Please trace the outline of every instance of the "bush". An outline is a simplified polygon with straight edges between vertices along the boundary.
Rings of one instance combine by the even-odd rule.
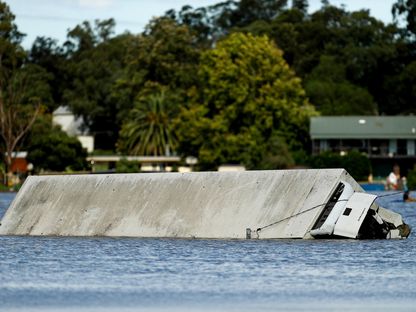
[[[349,152],[346,156],[342,157],[343,159],[343,166],[356,180],[363,181],[367,181],[368,177],[371,172],[371,165],[370,161],[367,156],[362,154],[355,150]]]
[[[341,157],[340,155],[335,153],[329,152],[325,152],[315,156],[311,156],[309,165],[313,168],[319,169],[324,168],[341,168],[343,167]]]
[[[125,158],[124,158],[117,162],[116,167],[116,172],[119,173],[136,173],[140,171],[140,163],[136,161],[129,161]]]
[[[336,153],[330,152],[325,152],[319,155],[313,156],[311,157],[309,165],[313,168],[343,168],[347,170],[349,174],[357,180],[367,180],[368,176],[371,172],[371,165],[369,160],[366,156],[362,154],[357,151],[353,150],[346,155],[342,156]]]
[[[416,168],[414,169],[409,171],[408,174],[407,178],[408,188],[411,190],[415,190],[416,188]]]
[[[86,160],[87,152],[76,137],[69,136],[58,126],[52,124],[52,115],[40,115],[34,124],[28,137],[27,136],[25,147],[28,152],[27,161],[33,164],[35,172],[46,171],[54,171],[58,172],[67,171],[79,171],[87,169],[88,165]]]
[[[259,165],[256,168],[265,170],[282,169],[286,169],[294,166],[294,161],[291,154],[288,146],[286,142],[282,137],[276,136],[272,136],[268,144],[268,149]]]

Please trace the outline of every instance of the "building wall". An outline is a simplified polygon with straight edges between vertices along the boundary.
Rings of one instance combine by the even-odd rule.
[[[27,170],[28,163],[26,159],[24,158],[14,158],[11,165],[11,171],[14,172],[25,173],[29,170]]]
[[[77,130],[75,124],[75,116],[73,115],[54,115],[53,118],[53,124],[58,125],[60,126],[62,130],[66,132],[69,135],[75,135]]]
[[[312,153],[316,155],[326,151],[330,151],[338,153],[347,152],[351,150],[357,150],[368,155],[370,158],[382,156],[390,157],[401,156],[415,156],[415,152],[416,140],[410,139],[391,139],[387,140],[379,139],[315,139],[313,142],[313,149]]]
[[[53,124],[58,125],[62,128],[61,129],[71,136],[76,136],[80,142],[83,148],[87,150],[88,153],[92,153],[94,150],[94,140],[95,142],[94,136],[88,135],[82,135],[80,129],[82,125],[82,121],[80,118],[76,118],[73,114],[66,113],[68,114],[53,114]]]
[[[317,139],[313,141],[313,154],[317,155],[323,152],[328,151],[339,153],[343,155],[352,150],[357,150],[367,155],[370,160],[374,177],[385,177],[392,171],[392,167],[396,164],[400,166],[402,175],[407,176],[408,171],[416,167],[416,156],[415,152],[416,146],[416,140],[411,139],[403,140],[404,139],[377,140],[373,139],[369,140],[352,140],[326,139],[319,140]]]
[[[81,136],[77,136],[77,137],[81,144],[83,148],[87,150],[88,153],[92,153],[94,150],[94,137],[92,136],[87,136],[83,135]]]

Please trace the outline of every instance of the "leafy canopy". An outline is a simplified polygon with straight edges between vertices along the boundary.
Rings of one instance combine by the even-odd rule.
[[[120,125],[120,122],[117,117],[120,110],[117,100],[112,95],[114,83],[121,75],[125,59],[125,51],[130,42],[132,36],[127,34],[111,38],[115,22],[111,19],[104,21],[96,21],[94,27],[87,22],[77,26],[68,33],[68,40],[66,47],[69,58],[64,67],[64,74],[68,78],[62,96],[62,101],[78,116],[82,116],[87,128],[95,135],[95,145],[102,149],[114,149]]]
[[[335,58],[327,56],[322,56],[320,63],[312,72],[309,76],[305,86],[306,91],[311,101],[323,115],[372,115],[377,113],[377,108],[370,93],[364,88],[355,85],[348,81],[346,77],[346,69],[344,65],[336,62]]]
[[[161,88],[160,90],[146,95],[142,95],[137,101],[134,108],[129,112],[129,117],[123,125],[120,134],[120,138],[118,143],[120,151],[125,152],[131,155],[150,155],[154,156],[169,155],[171,150],[175,149],[176,145],[176,140],[172,125],[172,118],[176,104],[172,104],[173,98],[168,95],[165,89]]]
[[[34,168],[36,172],[42,171],[58,171],[73,170],[77,171],[86,169],[87,165],[86,160],[87,152],[82,148],[81,144],[76,137],[68,136],[59,126],[53,125],[50,115],[44,115],[39,117],[34,125],[29,138],[28,137],[27,149],[28,153],[27,160],[34,164]]]
[[[202,54],[198,75],[198,87],[190,91],[193,95],[190,106],[183,110],[178,120],[178,136],[181,141],[182,152],[191,155],[197,153],[202,167],[211,168],[225,162],[241,163],[250,168],[258,168],[269,147],[270,139],[279,136],[293,149],[300,148],[298,142],[302,142],[302,137],[307,137],[308,129],[308,117],[314,114],[314,110],[307,101],[300,79],[296,77],[282,57],[282,53],[266,36],[256,37],[250,34],[234,33],[218,43],[216,47]],[[280,153],[278,147],[274,153]],[[282,147],[281,143],[273,146]]]

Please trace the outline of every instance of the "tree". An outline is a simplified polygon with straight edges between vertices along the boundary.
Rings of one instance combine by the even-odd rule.
[[[248,25],[256,21],[260,20],[269,21],[276,17],[280,13],[282,12],[287,5],[288,0],[242,0],[238,1],[230,1],[229,3],[233,4],[234,8],[226,10],[219,14],[218,21],[217,23],[225,29],[229,30],[235,27],[243,27]]]
[[[180,25],[168,18],[159,18],[151,21],[142,34],[136,35],[126,34],[115,37],[111,37],[114,21],[96,21],[95,26],[85,22],[71,30],[68,34],[69,41],[66,45],[68,61],[64,71],[68,81],[62,98],[77,116],[82,116],[90,132],[95,134],[97,148],[101,149],[114,150],[121,127],[134,105],[135,100],[145,87],[147,82],[152,82],[167,86],[172,92],[185,95],[185,90],[194,84],[194,75],[188,74],[196,71],[199,55],[198,45],[195,37],[186,26]]]
[[[20,44],[24,36],[23,34],[19,32],[17,27],[14,21],[15,17],[10,10],[9,6],[4,2],[0,0],[0,57],[2,68],[9,69],[19,67],[25,58],[25,53],[23,49]]]
[[[214,28],[212,24],[211,19],[210,9],[203,7],[195,9],[190,5],[186,5],[178,12],[172,9],[166,12],[165,16],[172,20],[177,22],[180,25],[184,25],[195,34],[196,40],[199,46],[209,47],[212,43],[214,36]]]
[[[122,136],[119,141],[119,148],[127,152],[141,153],[150,152],[142,149],[134,151],[124,145],[127,137],[125,125],[131,121],[131,111],[135,104],[135,110],[152,110],[148,107],[143,107],[143,101],[157,101],[163,88],[164,111],[177,111],[180,104],[185,102],[187,97],[187,90],[196,83],[196,77],[193,73],[197,71],[200,53],[200,48],[198,44],[198,39],[187,26],[179,24],[169,18],[164,17],[151,21],[142,34],[135,36],[132,40],[126,55],[125,66],[121,75],[116,81],[112,90],[112,97],[119,108],[117,119],[124,128],[121,132]],[[164,147],[156,153],[165,153]]]
[[[44,71],[40,67],[33,65],[25,64],[26,56],[21,47],[20,42],[23,36],[18,30],[14,22],[14,16],[5,3],[0,2],[0,133],[5,161],[8,173],[8,178],[12,177],[11,166],[14,152],[18,150],[22,142],[24,137],[29,131],[41,110],[41,104],[43,99],[49,95],[48,85],[44,82],[47,78]]]
[[[277,16],[283,12],[287,5],[288,0],[243,0],[239,1],[233,0],[228,0],[207,7],[194,9],[190,5],[184,6],[178,13],[174,10],[170,10],[166,12],[165,16],[178,22],[179,24],[188,26],[196,35],[198,39],[198,43],[205,47],[209,47],[222,38],[231,32],[248,26],[253,23],[261,21],[267,22],[271,21]],[[304,4],[307,1],[303,0]]]
[[[36,172],[45,171],[57,171],[59,172],[69,170],[79,171],[87,168],[86,158],[88,153],[83,149],[81,144],[76,137],[69,136],[58,126],[52,124],[51,115],[41,115],[36,121],[30,134],[30,137],[27,141],[27,152],[28,150],[27,160],[33,164]]]
[[[414,36],[416,35],[416,1],[414,0],[397,0],[397,2],[393,5],[392,10],[393,15],[396,21],[397,21],[399,16],[403,16],[407,22],[406,29],[408,33]],[[413,42],[415,38],[413,36]]]
[[[41,109],[41,104],[38,98],[31,98],[29,104],[24,102],[24,97],[27,91],[27,77],[25,73],[19,72],[15,72],[11,77],[3,78],[4,76],[0,78],[0,134],[4,145],[5,161],[8,172],[9,179],[13,173],[10,170],[13,158],[13,152],[15,152],[35,121]],[[0,63],[0,71],[2,71],[2,67]]]
[[[156,156],[165,155],[169,155],[171,151],[175,149],[176,145],[176,140],[172,123],[172,114],[174,105],[169,101],[173,100],[166,93],[163,89],[157,93],[153,93],[146,95],[140,97],[133,108],[130,113],[130,118],[124,123],[120,133],[119,145],[119,149],[133,155],[151,155]]]
[[[297,9],[304,13],[305,14],[307,13],[308,5],[309,7],[308,0],[292,0],[292,7]]]
[[[258,166],[259,169],[271,170],[280,169],[287,169],[292,167],[295,165],[295,161],[289,148],[287,144],[283,138],[278,135],[276,135],[268,140],[268,145],[261,161]]]
[[[416,114],[416,108],[414,104],[416,100],[416,60],[402,68],[401,72],[393,76],[386,77],[385,82],[384,89],[390,90],[390,93],[386,95],[385,103],[387,104],[384,111],[389,114]]]
[[[64,49],[57,44],[57,40],[44,37],[37,37],[30,50],[28,60],[30,64],[34,64],[42,67],[44,71],[46,71],[49,76],[48,83],[50,87],[51,97],[46,103],[44,103],[48,113],[52,113],[59,105],[63,103],[62,95],[64,90],[67,88],[68,80],[68,76],[65,72],[65,66],[68,61],[65,54]]]
[[[214,168],[220,164],[230,162],[243,164],[250,168],[258,168],[270,144],[271,138],[281,137],[289,146],[291,150],[303,148],[303,139],[308,136],[308,117],[314,114],[313,108],[308,104],[300,81],[289,68],[282,57],[282,52],[266,37],[258,37],[248,34],[235,33],[218,43],[216,47],[202,54],[200,67],[198,72],[199,82],[197,87],[189,92],[193,95],[190,105],[182,111],[177,120],[180,149],[183,154],[198,156],[202,168]]]
[[[65,63],[64,74],[67,78],[62,97],[63,102],[70,107],[74,114],[83,117],[87,129],[95,135],[95,144],[98,149],[105,149],[114,150],[120,126],[118,115],[122,108],[113,96],[113,90],[115,83],[121,76],[125,63],[125,55],[133,35],[127,34],[115,37],[111,37],[114,21],[110,19],[106,21],[96,21],[94,27],[87,22],[77,26],[68,33],[68,41],[65,45],[68,59]]]
[[[371,16],[369,10],[363,10],[352,12],[340,7],[330,5],[329,1],[322,1],[323,8],[309,15],[300,10],[307,1],[292,1],[292,8],[280,11],[273,19],[256,19],[246,26],[240,26],[238,30],[258,35],[268,35],[284,52],[284,58],[299,76],[303,78],[308,97],[315,98],[319,94],[325,93],[327,98],[342,98],[344,112],[368,113],[393,114],[413,112],[412,81],[411,77],[412,63],[415,59],[415,37],[410,31],[414,18],[415,5],[413,0],[399,0],[395,6],[396,10],[396,20],[401,17],[405,17],[410,21],[405,24],[405,31],[399,28],[400,24],[385,24],[381,21]],[[326,80],[324,76],[311,80],[311,75],[321,64],[322,55],[334,58],[336,63],[341,64],[345,72],[343,81],[335,84]],[[230,17],[237,8],[230,5],[228,10]],[[350,110],[347,105],[355,103]],[[314,102],[319,106],[323,103]]]
[[[305,86],[306,91],[311,101],[322,115],[372,115],[377,114],[377,108],[371,96],[367,90],[361,87],[351,84],[346,78],[346,70],[345,66],[336,61],[335,57],[322,56],[320,64],[315,68],[309,76]]]
[[[355,150],[351,150],[353,151],[349,151],[347,155],[342,156],[337,153],[329,152],[325,152],[318,155],[312,156],[309,161],[309,165],[313,168],[344,168],[356,179],[360,181],[366,181],[368,177],[371,172],[371,165],[370,161],[367,156],[362,154]]]
[[[144,33],[135,37],[128,53],[126,62],[128,65],[125,79],[131,79],[133,75],[141,77],[137,81],[141,83],[138,89],[139,91],[147,81],[153,82],[170,87],[172,90],[179,89],[187,89],[195,83],[194,75],[189,74],[196,71],[200,54],[200,50],[197,42],[197,38],[190,30],[187,26],[180,25],[171,19],[166,17],[154,19],[146,26]]]
[[[302,27],[305,21],[306,14],[298,9],[293,9],[293,8],[284,11],[271,21],[270,22],[262,21],[257,21],[244,28],[240,28],[240,31],[252,33],[254,35],[266,35],[273,40],[284,53],[284,58],[288,64],[292,67],[298,59],[302,57],[303,43],[300,39]]]
[[[283,12],[270,22],[254,23],[243,29],[255,34],[265,34],[271,37],[284,52],[284,58],[300,77],[302,77],[304,82],[310,82],[313,72],[322,67],[321,60],[323,56],[333,58],[336,64],[344,67],[344,77],[342,85],[335,85],[339,92],[334,92],[334,86],[322,81],[326,76],[316,77],[313,88],[305,86],[308,96],[313,98],[316,94],[308,93],[316,87],[328,93],[332,93],[335,97],[346,92],[362,99],[361,104],[364,100],[368,100],[370,105],[378,106],[380,113],[389,113],[395,105],[388,102],[392,89],[385,83],[402,71],[404,61],[409,57],[405,51],[410,51],[398,35],[399,31],[395,25],[386,25],[382,22],[370,16],[369,11],[365,10],[349,12],[342,8],[332,6],[328,4],[310,15],[295,8],[290,9]],[[350,109],[356,112],[359,105]],[[348,103],[353,103],[352,98]]]

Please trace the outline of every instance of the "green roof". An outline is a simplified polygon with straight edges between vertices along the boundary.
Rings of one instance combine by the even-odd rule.
[[[312,139],[416,139],[416,116],[323,116],[321,117],[312,117],[310,125],[310,134]]]

